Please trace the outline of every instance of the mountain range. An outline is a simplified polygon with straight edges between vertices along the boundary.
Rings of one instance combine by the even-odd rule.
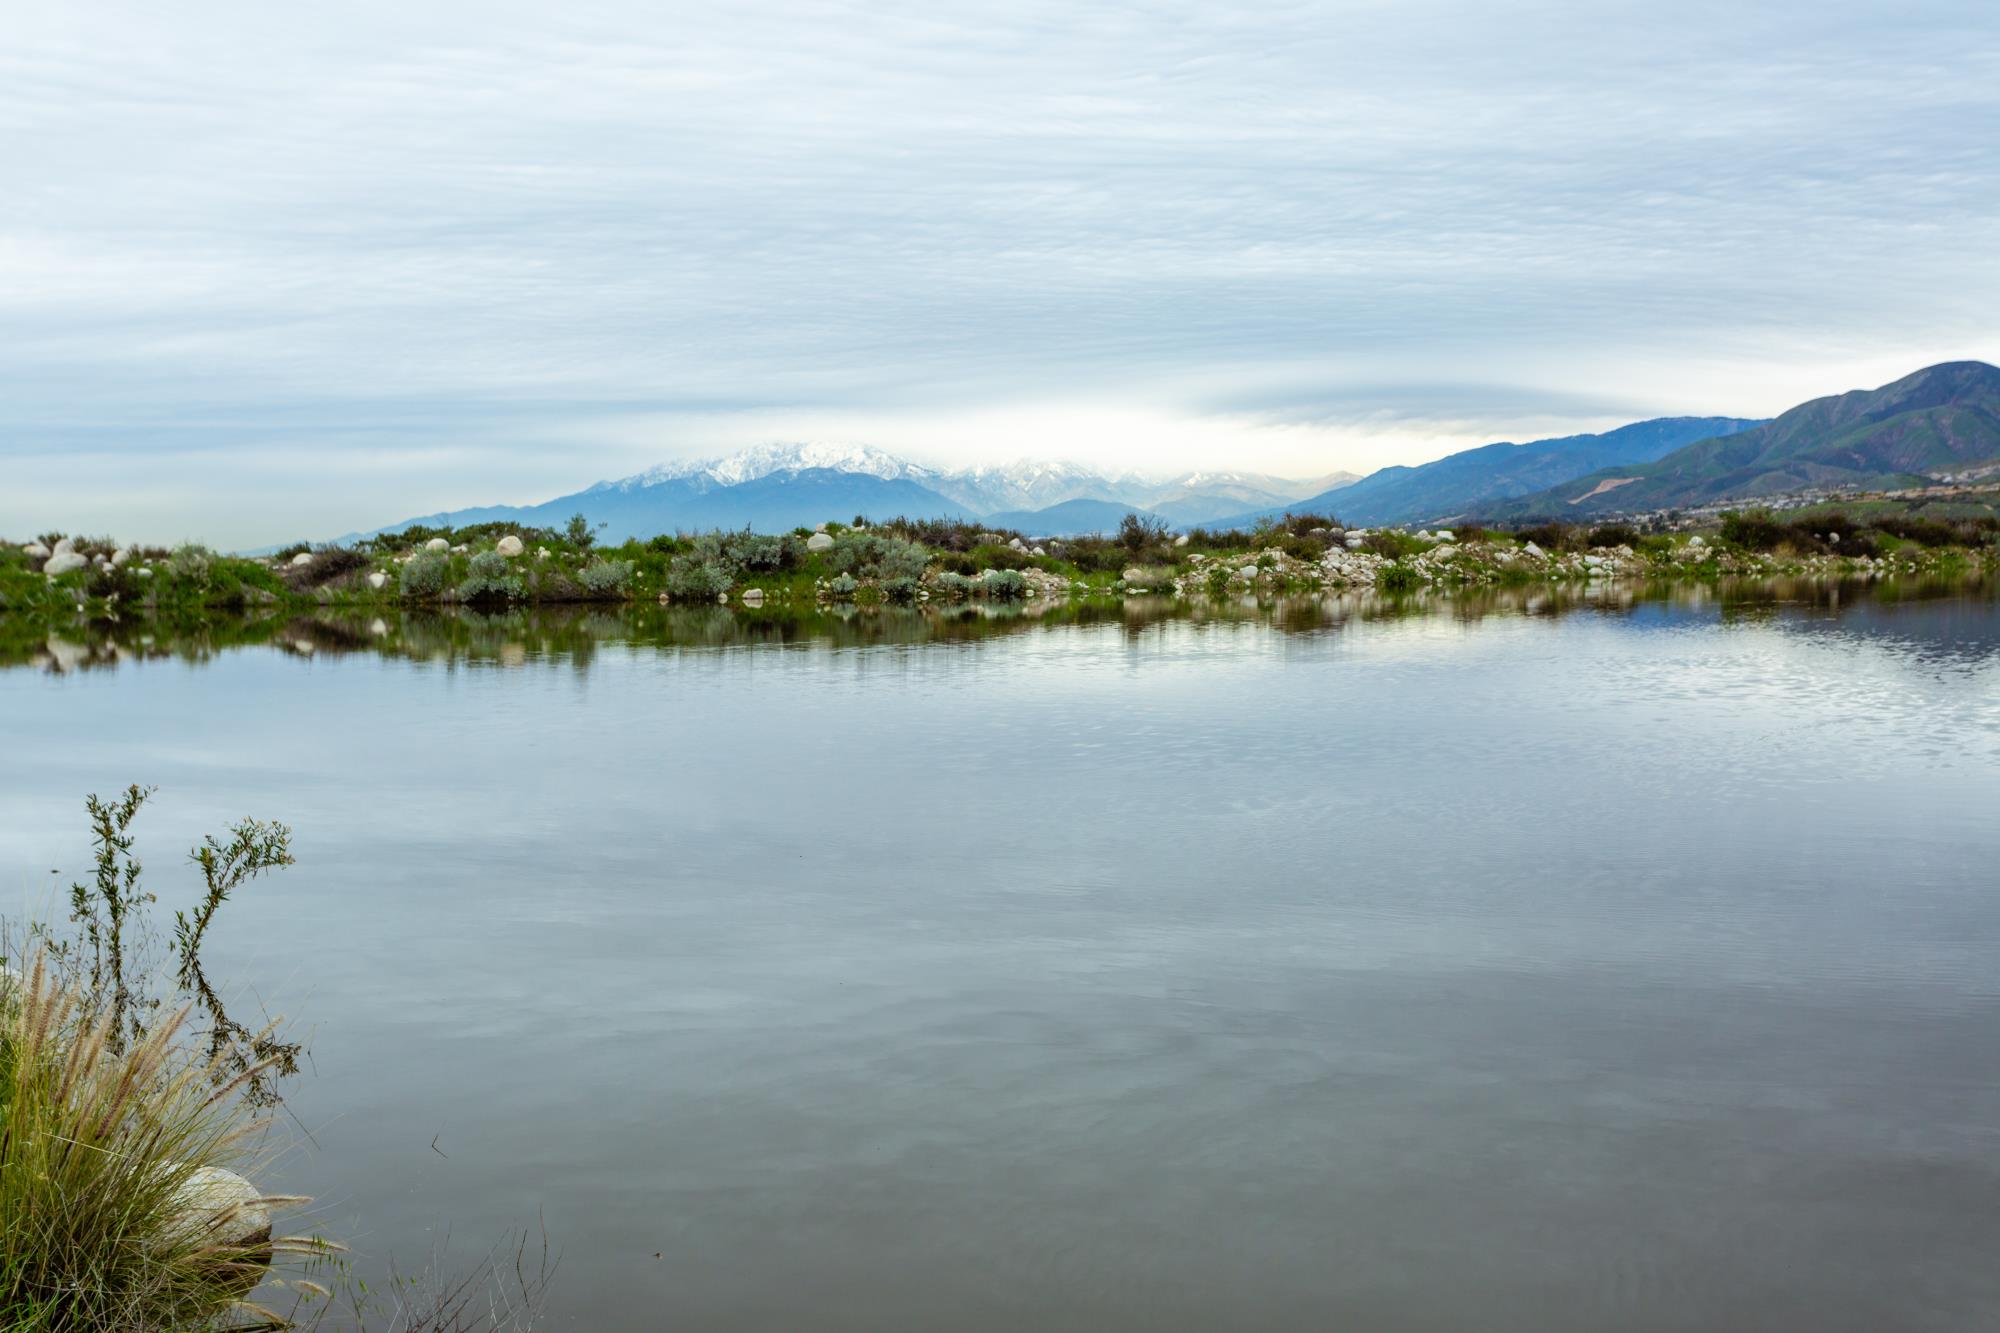
[[[1730,417],[1662,417],[1595,434],[1480,446],[1417,467],[1389,467],[1359,479],[1349,472],[1299,480],[1243,471],[1196,471],[1173,477],[1107,475],[1070,461],[1034,461],[946,470],[911,462],[867,446],[768,444],[723,458],[670,463],[534,505],[473,508],[412,518],[383,530],[503,521],[553,528],[580,511],[612,542],[666,532],[749,527],[772,532],[854,515],[964,518],[1047,537],[1110,530],[1129,512],[1157,518],[1172,528],[1242,526],[1288,511],[1334,514],[1349,525],[1428,524],[1469,517],[1490,521],[1546,516],[1587,517],[1770,496],[1812,487],[1852,486],[1873,489],[1926,483],[1954,471],[2000,463],[2000,368],[1971,360],[1929,367],[1881,388],[1813,400],[1766,422]]]
[[[1581,517],[1703,505],[1728,500],[1753,500],[1801,490],[1849,487],[1870,490],[1926,485],[1944,475],[2000,460],[2000,368],[1976,360],[1930,366],[1885,386],[1812,400],[1755,427],[1698,441],[1640,465],[1596,468],[1564,484],[1483,509],[1482,516],[1497,518],[1556,515]]]

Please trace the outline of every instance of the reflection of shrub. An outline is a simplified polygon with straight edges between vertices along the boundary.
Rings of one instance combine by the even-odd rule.
[[[520,596],[522,589],[521,580],[511,574],[508,560],[495,551],[483,551],[471,557],[468,576],[458,587],[459,599],[469,602],[507,600]]]
[[[987,570],[981,581],[984,592],[990,598],[997,600],[1018,600],[1026,596],[1028,585],[1025,576],[1016,570]]]
[[[441,552],[426,552],[415,557],[403,566],[399,581],[400,590],[406,599],[433,599],[442,595],[448,570],[448,558]]]
[[[674,600],[713,601],[721,594],[727,592],[732,582],[731,573],[718,560],[701,555],[698,547],[696,552],[676,556],[670,564],[664,583],[665,590]]]
[[[578,581],[587,592],[596,597],[608,597],[622,595],[626,590],[633,576],[632,562],[598,559],[581,570],[577,576]]]

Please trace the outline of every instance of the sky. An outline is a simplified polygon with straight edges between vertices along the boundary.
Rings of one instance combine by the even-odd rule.
[[[937,465],[1068,457],[1120,471],[1231,467],[1305,477],[1675,414],[1769,415],[1815,395],[1877,385],[1939,359],[2000,359],[2000,6],[1980,3],[1128,3],[569,2],[125,3],[7,0],[0,79],[0,536],[64,529],[240,545],[330,535],[447,507],[541,500],[663,461],[775,441],[863,442]]]

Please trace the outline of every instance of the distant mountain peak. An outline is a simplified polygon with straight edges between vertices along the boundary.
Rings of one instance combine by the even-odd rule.
[[[667,461],[629,477],[598,483],[591,491],[630,491],[692,478],[703,478],[718,485],[733,486],[783,472],[824,469],[891,480],[933,481],[939,475],[933,470],[906,461],[872,446],[818,442],[773,442],[755,446],[721,457]]]

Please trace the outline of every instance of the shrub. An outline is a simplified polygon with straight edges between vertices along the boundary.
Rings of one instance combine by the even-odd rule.
[[[1532,542],[1545,551],[1556,552],[1577,549],[1580,543],[1578,528],[1570,524],[1558,522],[1545,522],[1516,530],[1514,535],[1523,545]]]
[[[842,573],[832,580],[828,586],[830,592],[835,598],[845,600],[853,597],[859,586],[858,582],[851,574]]]
[[[934,587],[939,594],[953,600],[963,600],[972,595],[981,585],[981,581],[955,571],[945,571],[934,578]]]
[[[1190,547],[1209,551],[1236,551],[1250,549],[1255,536],[1252,532],[1240,529],[1221,529],[1195,528],[1188,532]]]
[[[1377,588],[1390,592],[1405,592],[1415,590],[1423,586],[1423,578],[1415,568],[1399,560],[1384,567],[1377,576]]]
[[[1723,542],[1753,551],[1769,551],[1786,541],[1789,535],[1787,527],[1778,521],[1765,509],[1738,512],[1732,511],[1723,516],[1719,536]]]
[[[882,592],[887,601],[898,604],[908,604],[917,600],[920,584],[916,578],[905,576],[891,579],[883,583]]]
[[[284,572],[287,580],[296,586],[317,587],[344,575],[366,567],[371,563],[368,555],[356,549],[328,545],[312,551],[308,565],[287,568]]]
[[[1483,526],[1474,522],[1465,522],[1449,529],[1456,541],[1462,544],[1489,540],[1492,534]]]
[[[595,531],[584,514],[579,512],[572,515],[565,526],[564,536],[568,543],[580,551],[588,552],[594,544],[596,539]]]
[[[1117,541],[1130,553],[1136,554],[1155,544],[1165,541],[1168,530],[1166,523],[1157,517],[1129,512],[1121,518],[1117,534]]]
[[[207,584],[212,566],[213,555],[206,547],[189,543],[176,548],[169,559],[168,568],[173,577],[199,585]]]
[[[1612,548],[1620,546],[1635,547],[1640,540],[1640,535],[1630,525],[1613,523],[1600,525],[1591,529],[1584,539],[1587,546],[1593,548]]]
[[[1428,545],[1410,534],[1390,529],[1374,529],[1363,538],[1362,549],[1394,561],[1403,559],[1428,549]]]
[[[621,596],[626,592],[634,573],[633,564],[628,561],[606,560],[599,558],[584,568],[577,574],[577,580],[588,593],[597,597],[610,597]]]
[[[494,551],[483,551],[472,556],[469,563],[468,576],[458,587],[458,596],[462,601],[471,602],[507,600],[521,596],[522,584],[520,578],[512,574],[507,558]]]
[[[1018,570],[1029,567],[1032,558],[1027,554],[1010,546],[985,544],[977,547],[971,552],[970,565],[964,572],[981,572],[987,569]]]
[[[825,557],[830,568],[838,572],[881,579],[920,578],[930,562],[930,553],[923,547],[907,540],[870,531],[849,530],[836,535],[834,544]]]
[[[987,570],[980,582],[987,597],[997,600],[1019,600],[1026,596],[1028,585],[1025,576],[1014,570]]]
[[[664,589],[672,599],[680,601],[715,601],[718,596],[728,591],[733,581],[731,573],[719,560],[701,554],[698,542],[696,551],[677,556],[670,563],[664,582]]]
[[[449,567],[448,557],[442,552],[425,552],[414,557],[403,566],[399,579],[399,587],[403,597],[414,600],[432,600],[442,595]]]

